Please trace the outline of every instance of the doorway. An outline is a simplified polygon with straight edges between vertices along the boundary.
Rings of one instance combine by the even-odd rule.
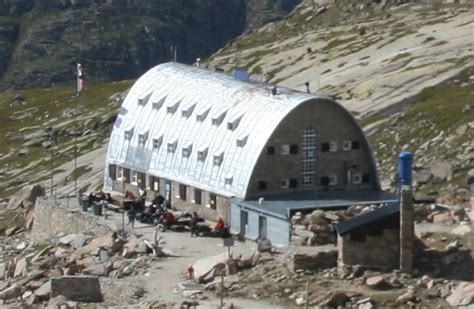
[[[246,211],[241,210],[240,213],[240,224],[239,239],[241,239],[241,240],[245,239],[245,235],[247,234],[248,224],[248,212]]]

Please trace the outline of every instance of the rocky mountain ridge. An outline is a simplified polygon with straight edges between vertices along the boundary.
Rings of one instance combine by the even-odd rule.
[[[0,89],[45,87],[70,81],[74,78],[75,61],[83,63],[87,70],[88,77],[96,81],[120,80],[137,77],[151,67],[161,62],[168,61],[173,58],[176,49],[177,61],[191,63],[198,57],[206,57],[246,29],[259,26],[267,21],[281,18],[302,0],[280,0],[276,1],[254,0],[199,1],[195,0],[134,1],[126,0],[92,0],[80,1],[68,0],[58,1],[6,0],[0,2]]]

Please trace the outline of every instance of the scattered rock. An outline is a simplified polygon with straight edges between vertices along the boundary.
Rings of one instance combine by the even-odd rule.
[[[408,290],[407,292],[401,295],[396,299],[396,303],[399,304],[405,304],[409,302],[414,300],[415,297],[414,292],[413,290]]]
[[[16,284],[15,284],[0,292],[0,300],[6,300],[15,299],[19,297],[23,294],[22,288],[20,285]]]
[[[379,275],[377,276],[373,276],[366,279],[365,284],[369,287],[373,289],[386,289],[390,287],[390,284],[386,281],[385,277]]]
[[[99,281],[97,277],[85,276],[65,276],[58,278],[53,278],[50,280],[51,284],[51,297],[63,296],[70,300],[81,302],[102,302],[103,298]]]
[[[454,290],[453,292],[446,300],[450,305],[455,307],[462,306],[468,306],[472,304],[474,304],[474,283],[470,282],[461,282]]]

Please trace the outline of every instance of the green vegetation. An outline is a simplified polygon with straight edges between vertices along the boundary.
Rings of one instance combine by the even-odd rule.
[[[78,178],[85,174],[86,173],[92,170],[92,168],[88,166],[79,166],[70,174],[66,177],[66,181],[68,182]]]
[[[60,132],[58,141],[59,145],[54,162],[54,169],[71,160],[73,156],[73,138],[66,132],[73,127],[73,117],[68,118],[63,114],[64,110],[75,108],[75,90],[73,86],[50,89],[34,89],[19,91],[9,91],[0,94],[0,136],[4,137],[4,142],[0,143],[0,166],[4,171],[0,176],[0,197],[6,196],[21,185],[34,182],[42,175],[48,173],[50,152],[39,144],[28,146],[28,153],[22,156],[17,155],[18,150],[23,147],[24,136],[49,127],[54,131]],[[83,91],[78,101],[78,109],[82,112],[78,117],[78,125],[82,126],[89,119],[95,119],[99,115],[105,117],[109,117],[115,113],[118,105],[113,106],[109,105],[111,95],[125,91],[132,85],[133,81],[124,81],[104,84],[88,85]],[[95,137],[88,137],[89,141],[84,144],[78,143],[79,153],[90,150],[96,145],[101,145],[104,138],[108,135],[109,127],[99,128]],[[10,106],[20,96],[24,97],[26,103],[24,105]],[[26,113],[27,117],[15,121],[15,116]],[[37,111],[30,115],[27,111],[33,108]]]

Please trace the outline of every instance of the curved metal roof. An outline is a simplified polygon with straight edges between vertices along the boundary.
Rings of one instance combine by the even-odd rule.
[[[107,162],[117,164],[226,196],[244,197],[255,164],[264,146],[279,123],[294,108],[311,99],[328,99],[279,87],[276,95],[272,95],[271,86],[238,80],[231,76],[196,67],[175,63],[165,63],[150,69],[134,84],[123,103],[112,132],[108,149]]]

